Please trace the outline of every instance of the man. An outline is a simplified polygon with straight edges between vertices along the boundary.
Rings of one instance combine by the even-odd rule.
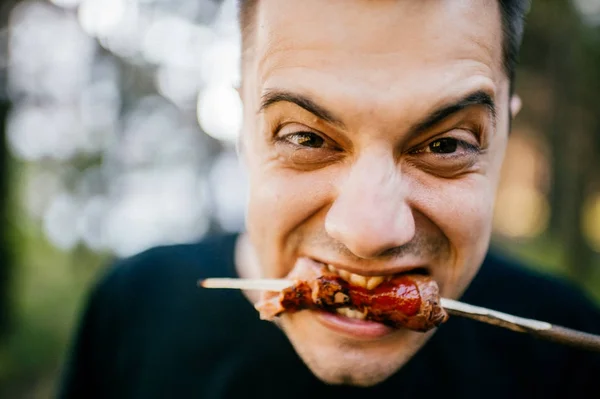
[[[569,286],[526,271],[488,253],[494,199],[511,120],[520,108],[511,86],[526,4],[520,0],[264,0],[240,2],[244,52],[241,94],[244,106],[244,125],[240,140],[242,157],[248,171],[250,186],[246,234],[210,238],[201,243],[152,249],[116,265],[91,294],[61,389],[63,398],[107,398],[368,397],[539,397],[575,397],[587,389],[596,392],[595,376],[600,374],[599,355],[468,320],[452,318],[437,329],[423,333],[310,311],[283,314],[276,324],[260,321],[252,305],[259,298],[251,293],[197,289],[196,280],[212,276],[282,278],[302,263],[327,264],[352,281],[417,269],[437,282],[442,296],[591,332],[600,333],[600,314],[589,302]]]

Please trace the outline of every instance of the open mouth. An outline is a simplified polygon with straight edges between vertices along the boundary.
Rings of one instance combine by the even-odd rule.
[[[396,277],[409,274],[413,275],[417,274],[422,275],[429,275],[428,271],[423,267],[416,268],[393,274],[385,275],[366,276],[353,273],[343,269],[339,269],[330,264],[324,264],[329,273],[341,277],[342,279],[355,286],[361,287],[367,290],[374,290],[383,283],[390,281]],[[353,307],[344,307],[336,309],[337,314],[353,319],[361,320],[365,320],[367,313],[366,309],[361,311]]]
[[[350,272],[346,269],[305,257],[300,257],[286,277],[294,283],[278,292],[264,292],[262,301],[255,305],[262,320],[272,320],[286,312],[292,313],[304,310],[312,310],[317,319],[328,328],[354,337],[370,339],[383,336],[397,329],[403,328],[416,331],[425,332],[437,326],[446,320],[447,314],[440,305],[439,289],[427,266],[394,266],[378,270],[365,268],[365,272],[368,276]]]

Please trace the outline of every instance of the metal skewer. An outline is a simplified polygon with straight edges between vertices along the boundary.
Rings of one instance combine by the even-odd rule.
[[[600,352],[600,336],[550,324],[546,322],[519,317],[485,308],[471,305],[447,298],[441,298],[441,305],[451,315],[464,317],[523,333],[528,333],[540,338],[588,350]],[[273,291],[280,291],[295,284],[293,280],[281,279],[245,279],[223,278],[212,278],[198,281],[198,286],[208,288]]]

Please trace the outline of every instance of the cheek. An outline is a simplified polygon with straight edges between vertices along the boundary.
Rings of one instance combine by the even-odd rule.
[[[450,246],[449,258],[442,260],[436,272],[442,296],[458,298],[475,275],[483,261],[489,245],[491,230],[493,210],[494,186],[487,176],[481,175],[472,175],[460,180],[440,182],[437,186],[429,185],[421,189],[420,202],[414,206],[428,218],[447,239]]]
[[[480,259],[487,248],[491,231],[493,211],[494,185],[487,176],[479,175],[471,175],[459,180],[442,182],[434,186],[428,185],[419,189],[419,202],[414,205],[420,211],[435,225],[439,228],[449,241],[453,254],[455,265],[471,264],[475,258]]]
[[[289,201],[293,199],[294,186],[287,184],[289,183],[274,176],[270,176],[263,174],[257,179],[251,182],[251,188],[249,193],[248,212],[248,225],[249,229],[261,229],[260,234],[267,234],[275,227],[281,224],[285,224],[285,218],[289,217],[285,211],[289,204]],[[293,210],[293,205],[289,207]]]
[[[331,187],[327,180],[312,173],[300,173],[282,170],[263,171],[251,184],[248,213],[253,223],[276,226],[277,234],[285,234],[296,227],[323,207],[330,195]]]
[[[304,231],[312,224],[308,222],[321,215],[320,210],[327,206],[332,191],[329,179],[317,172],[301,173],[279,168],[267,162],[250,167],[250,174],[254,175],[251,179],[246,223],[249,235],[265,267],[269,269],[271,274],[285,275],[293,265],[302,236],[309,233]]]
[[[432,221],[445,232],[454,232],[468,239],[477,234],[477,230],[491,217],[492,213],[494,193],[493,187],[488,177],[481,175],[471,175],[460,179],[454,180],[432,182],[425,184],[421,183],[415,190],[416,205],[423,210]]]

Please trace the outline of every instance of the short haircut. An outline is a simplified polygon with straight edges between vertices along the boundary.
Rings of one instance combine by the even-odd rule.
[[[512,88],[515,75],[515,71],[524,30],[525,16],[529,8],[530,0],[498,0],[500,5],[503,34],[503,65],[505,72],[510,80]],[[256,7],[259,0],[239,0],[239,21],[242,34],[242,43],[243,51],[249,47],[249,37],[252,33],[253,21]]]

